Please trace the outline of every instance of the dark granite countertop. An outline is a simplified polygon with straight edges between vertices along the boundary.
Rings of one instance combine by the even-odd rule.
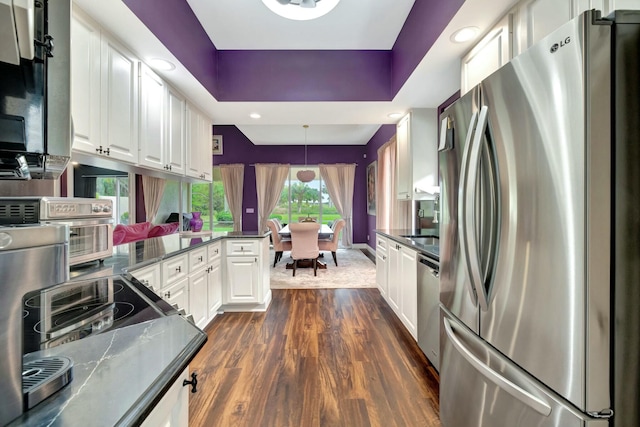
[[[195,234],[191,236],[177,233],[159,237],[151,238],[114,246],[112,257],[105,259],[102,264],[94,262],[72,267],[70,274],[70,279],[83,278],[125,273],[183,253],[202,245],[206,245],[217,240],[245,238],[263,238],[269,236],[272,232],[259,233],[255,231],[241,231],[239,232],[219,232]]]
[[[412,248],[427,256],[439,261],[439,228],[431,228],[429,229],[376,229],[375,232],[404,245]],[[420,238],[428,238],[430,237],[434,239],[422,240]]]
[[[175,314],[169,314],[150,320],[116,329],[48,349],[27,354],[25,361],[47,356],[67,356],[73,360],[73,380],[66,386],[12,422],[9,426],[125,426],[136,424],[150,412],[204,344],[207,338],[206,334],[191,323],[185,317]]]

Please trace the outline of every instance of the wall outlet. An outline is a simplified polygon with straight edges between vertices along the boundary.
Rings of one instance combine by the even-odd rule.
[[[369,235],[367,235],[367,241],[371,240],[370,239]]]

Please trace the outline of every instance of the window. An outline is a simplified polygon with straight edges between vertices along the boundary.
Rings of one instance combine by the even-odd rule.
[[[282,191],[279,202],[269,218],[278,218],[282,223],[298,222],[307,217],[312,217],[321,223],[328,224],[341,217],[332,203],[324,182],[320,176],[319,167],[315,166],[291,166],[289,176]],[[296,177],[297,172],[304,169],[313,170],[316,174],[316,178],[308,183],[300,182]]]
[[[128,176],[109,177],[110,176],[100,176],[95,178],[96,180],[96,198],[111,199],[113,203],[113,216],[115,224],[129,224],[129,180]]]
[[[233,231],[233,220],[227,204],[219,167],[213,167],[212,174],[213,180],[212,184],[192,184],[190,193],[191,197],[191,211],[199,211],[202,213],[201,217],[203,220],[203,230],[224,231]]]

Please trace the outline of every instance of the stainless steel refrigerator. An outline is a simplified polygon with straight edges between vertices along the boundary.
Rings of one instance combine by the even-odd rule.
[[[454,103],[441,115],[440,164],[441,181],[440,284],[441,317],[440,396],[441,421],[444,427],[564,427],[593,426],[640,427],[640,12],[620,12],[604,18],[592,10],[568,23],[504,66]]]

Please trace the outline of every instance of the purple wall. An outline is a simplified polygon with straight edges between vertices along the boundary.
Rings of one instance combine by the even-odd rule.
[[[218,54],[219,63],[218,73],[219,101],[388,101],[392,99],[390,80],[391,76],[391,51],[308,51],[300,50],[296,51],[284,50],[275,51],[221,50]]]
[[[223,155],[214,156],[214,165],[237,163],[245,164],[244,175],[243,208],[243,230],[256,230],[258,221],[257,216],[257,198],[255,180],[255,163],[288,163],[294,165],[304,165],[304,146],[262,145],[254,145],[237,127],[230,125],[214,126],[214,134],[223,136],[224,146]],[[307,146],[307,163],[315,165],[321,163],[357,163],[356,171],[353,206],[353,231],[354,243],[365,243],[368,225],[366,207],[366,167],[368,158],[363,158],[368,146],[362,145],[356,145],[342,146],[333,145],[329,146]],[[254,208],[254,214],[246,214],[246,208]]]
[[[392,50],[392,62],[393,66],[392,77],[392,91],[394,95],[398,92],[453,17],[466,0],[416,0],[397,38]]]
[[[217,50],[191,9],[186,0],[164,0],[160,3],[156,0],[122,0],[126,5],[192,74],[214,97],[218,98],[217,72]]]
[[[462,5],[465,0],[416,0],[400,33],[391,51],[294,51],[219,51],[213,44],[185,0],[165,0],[160,4],[152,0],[122,0],[133,12],[203,85],[218,101],[356,101],[391,100],[397,93],[452,18]]]

